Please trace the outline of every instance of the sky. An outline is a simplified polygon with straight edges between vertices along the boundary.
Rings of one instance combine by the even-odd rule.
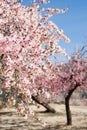
[[[68,8],[68,11],[66,13],[62,14],[58,14],[54,15],[51,19],[60,29],[63,29],[64,33],[65,34],[70,38],[71,42],[69,43],[65,43],[62,41],[59,42],[59,45],[63,48],[65,48],[66,52],[70,55],[78,49],[79,49],[85,44],[87,44],[87,0],[50,0],[50,3],[46,5],[43,5],[43,7],[60,8],[60,9],[67,8]],[[28,6],[30,6],[30,0],[23,0],[23,3],[21,4],[24,4]],[[62,59],[59,55],[59,59],[60,57],[61,61],[63,61],[66,59],[62,57]]]

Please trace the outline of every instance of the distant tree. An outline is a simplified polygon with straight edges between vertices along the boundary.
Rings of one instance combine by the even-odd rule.
[[[72,118],[70,108],[70,104],[69,106],[70,99],[73,93],[76,89],[79,89],[79,93],[80,92],[83,90],[87,91],[87,45],[83,46],[81,50],[80,50],[75,53],[74,54],[68,62],[63,64],[63,65],[60,66],[60,73],[58,77],[57,79],[56,77],[56,82],[54,81],[53,80],[54,84],[53,82],[54,86],[56,92],[56,87],[55,83],[56,85],[58,82],[59,86],[58,88],[60,88],[61,92],[64,92],[65,100],[66,113],[67,119],[67,125],[71,125],[72,123]]]
[[[80,89],[79,90],[80,93],[82,89],[83,91],[83,89],[87,91],[87,60],[86,55],[87,53],[86,48],[86,44],[82,49],[74,54],[68,62],[61,65],[57,67],[58,66],[55,66],[52,72],[52,75],[50,79],[48,80],[45,76],[43,77],[44,76],[40,77],[42,76],[37,77],[36,84],[40,86],[44,86],[44,88],[47,88],[50,93],[54,94],[54,96],[58,94],[58,95],[62,93],[64,94],[65,100],[66,115],[67,119],[67,125],[71,125],[72,123],[72,117],[70,109],[70,99],[73,93],[76,89]]]
[[[66,109],[67,121],[67,125],[71,125],[72,123],[72,119],[70,110],[69,103],[71,97],[73,93],[76,89],[79,89],[80,91],[84,89],[87,90],[87,60],[85,59],[72,59],[72,61],[70,61],[67,65],[66,63],[62,69],[64,69],[64,74],[62,78],[63,78],[63,89],[65,90],[63,90],[65,93],[65,103]]]

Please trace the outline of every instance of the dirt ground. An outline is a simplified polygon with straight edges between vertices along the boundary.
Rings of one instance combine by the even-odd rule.
[[[55,114],[53,113],[44,113],[45,110],[46,109],[41,106],[40,108],[36,108],[36,106],[31,106],[36,112],[37,116],[41,118],[42,120],[43,121],[47,123],[48,124],[44,127],[41,126],[40,122],[35,119],[31,117],[30,116],[29,120],[23,119],[23,117],[17,115],[17,113],[15,109],[14,108],[8,109],[4,108],[3,110],[0,110],[0,119],[1,117],[0,126],[0,130],[23,130],[21,129],[26,130],[87,130],[87,106],[71,106],[72,117],[73,119],[73,124],[72,126],[68,126],[66,125],[66,121],[65,108],[63,104],[51,104],[52,107],[56,109],[57,112]]]

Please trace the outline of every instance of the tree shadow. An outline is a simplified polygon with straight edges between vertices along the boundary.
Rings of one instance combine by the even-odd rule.
[[[0,112],[0,116],[4,115],[8,115],[9,116],[13,115],[13,112]]]
[[[73,126],[75,127],[71,126],[67,126],[66,124],[60,124],[62,125],[50,126],[46,128],[40,129],[43,130],[87,130],[87,127],[77,127]]]
[[[64,124],[60,125],[50,126],[45,129],[44,127],[42,130],[63,130],[64,126],[65,127],[67,126]]]

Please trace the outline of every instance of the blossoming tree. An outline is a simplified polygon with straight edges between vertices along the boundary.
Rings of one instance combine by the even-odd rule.
[[[71,125],[72,123],[72,117],[70,109],[70,99],[73,93],[76,89],[77,89],[81,90],[79,91],[80,93],[82,89],[83,90],[87,91],[87,45],[84,45],[82,49],[75,53],[68,62],[63,64],[58,67],[59,66],[55,66],[52,72],[51,80],[50,78],[49,80],[45,77],[38,76],[36,80],[36,84],[45,88],[47,88],[49,92],[55,95],[63,93],[65,98],[66,118],[67,116],[67,125]]]
[[[30,108],[29,104],[32,102],[31,95],[36,95],[38,91],[38,87],[35,83],[34,80],[36,76],[41,74],[46,76],[46,77],[50,79],[52,75],[51,75],[50,71],[53,66],[51,62],[49,60],[49,56],[51,55],[58,54],[58,53],[66,55],[66,54],[61,48],[58,44],[58,41],[61,39],[67,42],[70,40],[63,34],[63,31],[58,28],[52,21],[49,21],[49,18],[55,13],[60,14],[58,13],[63,13],[67,10],[65,9],[53,9],[49,8],[43,9],[40,8],[40,5],[45,3],[46,5],[47,1],[45,0],[41,0],[38,2],[33,2],[31,6],[29,7],[21,5],[17,0],[0,0],[0,98],[1,96],[3,102],[5,103],[6,107],[12,105],[16,103],[17,108],[20,113],[25,113],[25,115],[33,114],[31,109]]]
[[[62,69],[64,69],[64,73],[63,73],[64,75],[62,77],[62,83],[63,91],[65,91],[65,101],[66,111],[67,121],[67,125],[71,125],[72,123],[72,119],[70,110],[69,103],[71,97],[73,93],[76,89],[79,89],[80,91],[80,93],[82,89],[87,90],[87,60],[85,59],[72,59],[72,61],[70,61],[67,65],[66,63]]]

